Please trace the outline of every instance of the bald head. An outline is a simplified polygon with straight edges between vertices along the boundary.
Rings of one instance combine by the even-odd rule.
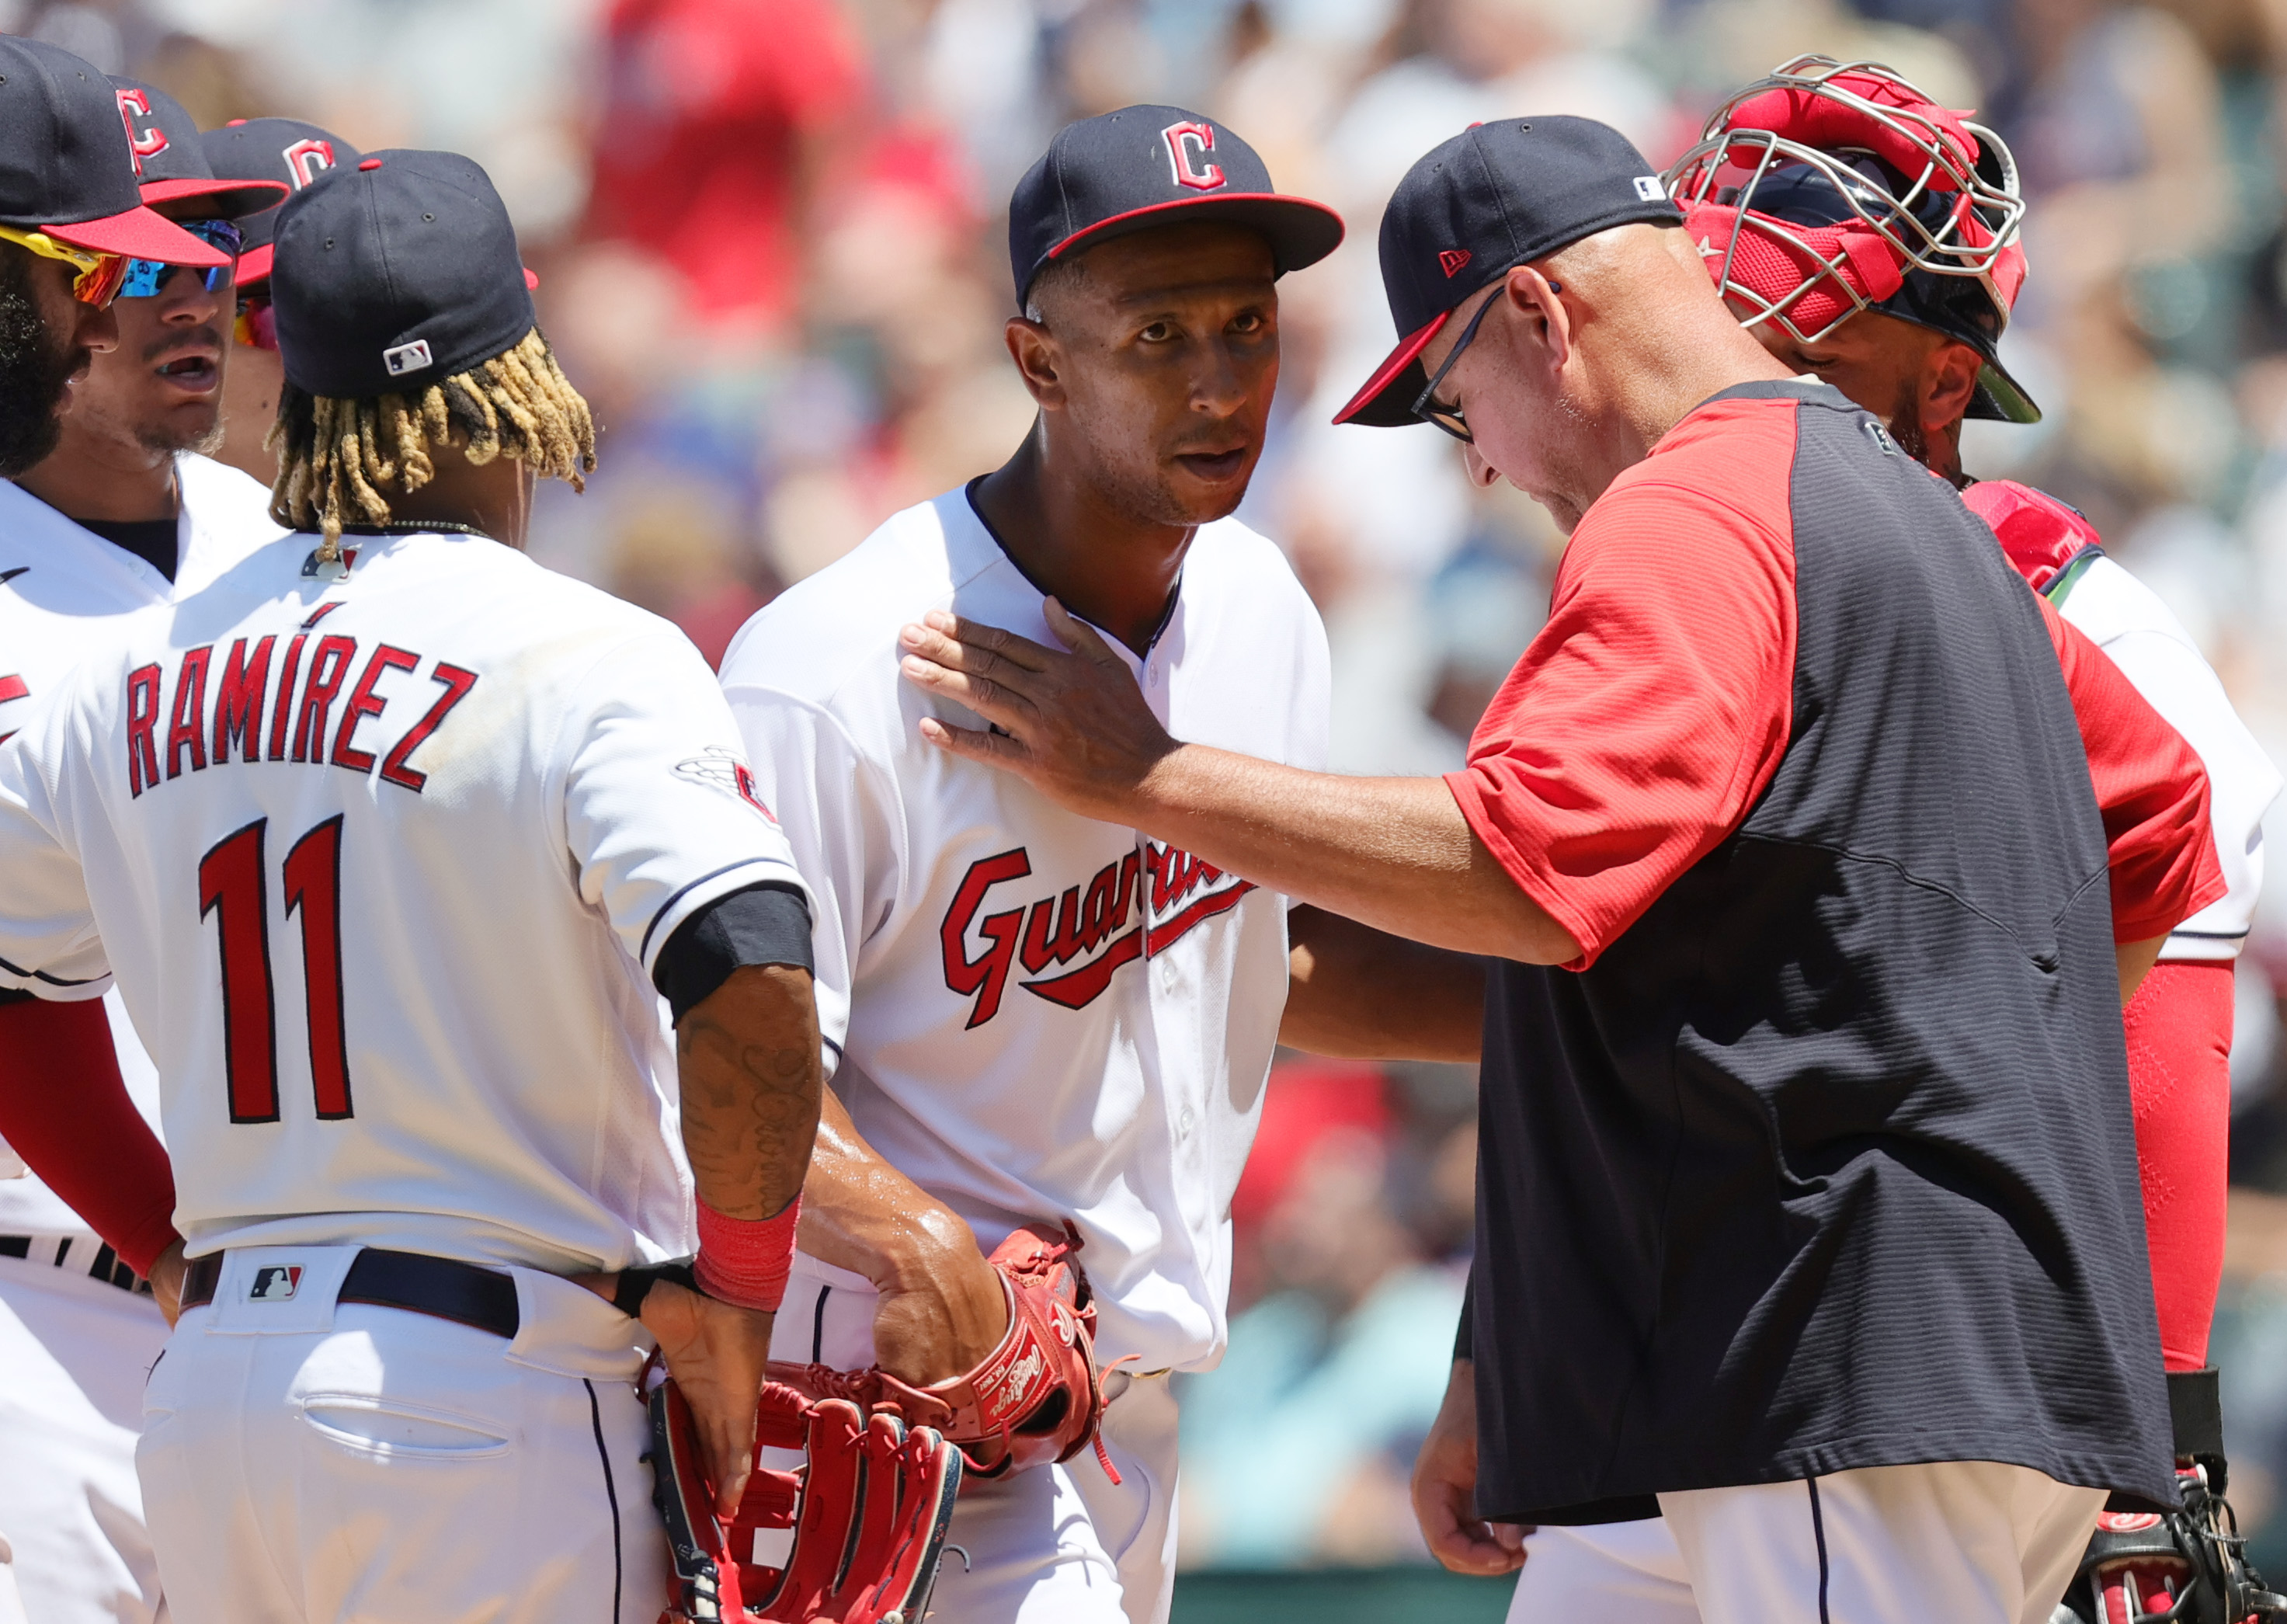
[[[1481,485],[1505,477],[1547,508],[1567,533],[1606,487],[1702,400],[1739,382],[1791,376],[1724,309],[1688,234],[1678,228],[1632,223],[1590,235],[1540,260],[1517,266],[1460,306],[1421,358],[1434,377],[1481,306],[1492,303],[1476,337],[1438,388],[1442,403],[1460,408],[1474,436],[1469,471]]]

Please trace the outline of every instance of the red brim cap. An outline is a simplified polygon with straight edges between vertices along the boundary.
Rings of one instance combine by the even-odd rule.
[[[232,257],[147,208],[140,207],[116,215],[82,222],[43,225],[40,229],[54,240],[92,251],[153,260],[169,265],[201,268],[221,267],[232,264]]]
[[[216,214],[230,220],[276,207],[289,194],[289,188],[282,183],[264,179],[230,180],[187,177],[142,183],[138,191],[146,207],[194,199],[211,200],[210,205]]]
[[[1336,424],[1356,422],[1366,426],[1405,426],[1420,421],[1412,408],[1427,382],[1426,375],[1418,358],[1453,313],[1448,309],[1402,339],[1354,397],[1333,418]]]

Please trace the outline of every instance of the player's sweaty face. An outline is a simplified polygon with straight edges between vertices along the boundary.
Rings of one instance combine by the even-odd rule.
[[[1113,240],[1088,251],[1083,277],[1057,289],[1053,307],[1043,312],[1057,345],[1062,410],[1072,437],[1084,448],[1095,479],[1136,519],[1188,527],[1223,517],[1238,506],[1260,455],[1278,371],[1278,303],[1271,252],[1259,234],[1223,224],[1159,228]]]
[[[120,338],[116,349],[99,356],[70,392],[66,434],[75,438],[83,433],[154,455],[212,448],[218,436],[229,320],[234,312],[234,290],[229,283],[210,293],[197,271],[177,270],[154,296],[115,300]]]

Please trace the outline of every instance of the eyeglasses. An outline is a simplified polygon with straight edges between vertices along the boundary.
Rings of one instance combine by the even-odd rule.
[[[182,229],[215,249],[231,256],[233,264],[203,268],[203,288],[210,293],[230,284],[235,276],[235,260],[242,247],[242,236],[235,224],[220,218],[178,222]],[[119,297],[147,297],[156,296],[177,270],[193,269],[152,259],[128,259]]]
[[[123,257],[72,247],[42,233],[0,224],[0,239],[16,243],[36,255],[74,265],[78,273],[72,286],[75,298],[99,309],[108,306],[118,293],[129,263]]]
[[[1432,424],[1463,443],[1474,443],[1474,436],[1460,407],[1446,407],[1435,399],[1436,392],[1473,340],[1486,315],[1501,299],[1499,282],[1493,296],[1484,302],[1462,331],[1460,339],[1433,377],[1414,402],[1412,409],[1416,417]]]
[[[254,348],[274,352],[278,349],[273,307],[266,299],[258,301],[241,299],[239,303],[233,332],[237,342]]]

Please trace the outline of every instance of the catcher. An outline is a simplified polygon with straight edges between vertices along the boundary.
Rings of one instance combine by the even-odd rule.
[[[1036,427],[1001,470],[894,517],[850,556],[788,590],[741,632],[721,673],[757,772],[816,896],[813,956],[832,1081],[805,1189],[799,1253],[772,1346],[774,1359],[882,1368],[868,1391],[961,1442],[969,1461],[934,1618],[1151,1624],[1170,1608],[1176,1426],[1167,1373],[1212,1362],[1224,1340],[1231,1196],[1250,1142],[1287,994],[1291,955],[1334,924],[1135,829],[1072,815],[1009,778],[941,757],[914,733],[915,693],[898,679],[898,627],[935,606],[1043,638],[1052,601],[1102,626],[1160,713],[1235,749],[1316,765],[1326,734],[1327,654],[1318,618],[1276,548],[1231,519],[1259,456],[1278,374],[1278,276],[1331,252],[1342,229],[1328,210],[1275,193],[1261,162],[1230,130],[1176,107],[1135,107],[1067,127],[1015,190],[1009,234],[1017,305],[1005,342],[1040,410]]]

